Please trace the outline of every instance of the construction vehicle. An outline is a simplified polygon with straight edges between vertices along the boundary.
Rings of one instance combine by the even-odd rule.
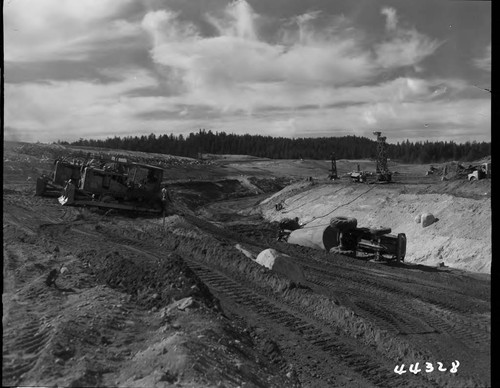
[[[77,163],[64,160],[63,159],[54,161],[54,170],[50,176],[44,175],[38,178],[37,178],[35,194],[38,196],[53,196],[58,197],[62,189],[68,180],[72,179],[72,180],[76,181],[80,180],[81,172],[81,166]]]
[[[389,171],[387,161],[387,150],[386,137],[381,136],[381,132],[373,132],[374,135],[377,136],[377,148],[376,167],[377,181],[382,182],[391,182],[392,178],[392,173]]]
[[[469,173],[467,177],[469,181],[480,180],[480,179],[491,178],[491,163],[489,162],[487,163],[483,163],[479,166],[476,167],[473,172]]]
[[[375,253],[375,260],[380,260],[384,258],[397,261],[403,261],[406,254],[406,237],[405,233],[391,234],[391,228],[383,228],[375,229],[363,227],[357,228],[342,232],[341,239],[342,248],[348,250],[353,251],[355,256],[357,252]]]
[[[332,180],[338,179],[338,178],[335,153],[332,153],[331,156],[331,168],[329,176],[329,179]]]
[[[163,176],[163,168],[139,163],[116,161],[96,167],[88,166],[82,168],[81,176],[78,182],[70,179],[62,191],[62,195],[58,199],[60,205],[87,206],[152,213],[161,213],[163,209],[161,198],[161,183]]]
[[[353,172],[352,171],[349,175],[352,181],[353,182],[357,182],[362,183],[366,182],[367,178],[367,173],[363,171],[360,170],[360,167],[358,163],[357,167],[357,171]]]

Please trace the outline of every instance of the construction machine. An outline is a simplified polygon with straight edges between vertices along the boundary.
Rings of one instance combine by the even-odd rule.
[[[72,162],[62,159],[54,161],[54,169],[50,176],[46,175],[37,178],[35,194],[38,196],[49,196],[58,197],[63,187],[70,179],[76,181],[80,180],[81,172],[81,166],[76,161]]]
[[[163,168],[139,163],[115,161],[98,167],[87,166],[83,167],[79,181],[69,180],[57,201],[62,205],[87,206],[152,213],[161,213],[163,209],[161,198],[161,183],[163,176]]]
[[[384,258],[397,261],[403,261],[406,254],[406,237],[405,233],[391,234],[391,228],[380,228],[376,229],[363,227],[357,228],[342,232],[340,240],[342,248],[348,250],[353,251],[355,256],[357,252],[375,253],[375,259],[378,260]]]
[[[338,179],[337,169],[335,153],[332,153],[331,156],[331,168],[329,176],[329,179],[332,180]]]
[[[357,167],[357,171],[351,172],[349,175],[351,179],[352,182],[357,182],[362,183],[366,182],[367,178],[367,173],[363,171],[360,170],[360,166],[358,163]]]
[[[386,137],[381,136],[381,132],[373,132],[374,135],[377,136],[377,147],[376,168],[377,180],[380,182],[391,182],[392,178],[392,173],[389,171],[387,163],[387,150]]]
[[[489,162],[487,163],[483,163],[479,166],[475,167],[474,171],[470,173],[469,173],[467,177],[469,181],[480,180],[480,179],[491,178],[491,163]]]

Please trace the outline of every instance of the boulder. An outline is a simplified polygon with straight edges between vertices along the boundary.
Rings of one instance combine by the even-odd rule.
[[[432,213],[424,213],[421,215],[421,219],[422,227],[426,227],[430,225],[435,222],[436,219],[435,218]]]
[[[329,252],[331,248],[336,247],[340,245],[340,233],[339,229],[328,226],[320,226],[316,227],[308,227],[292,231],[289,236],[287,242],[291,244],[299,245]]]
[[[421,219],[422,215],[420,214],[415,217],[415,222],[417,223],[421,223]]]
[[[285,276],[292,281],[297,284],[301,284],[305,285],[306,283],[305,277],[301,267],[298,265],[292,262],[291,258],[287,255],[279,252],[271,248],[268,248],[258,254],[256,261],[257,263],[280,274]]]

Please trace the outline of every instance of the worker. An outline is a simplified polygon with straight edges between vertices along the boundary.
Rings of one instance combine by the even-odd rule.
[[[170,200],[170,196],[166,186],[165,184],[161,190],[161,199],[164,216],[166,214],[167,206],[167,204]]]

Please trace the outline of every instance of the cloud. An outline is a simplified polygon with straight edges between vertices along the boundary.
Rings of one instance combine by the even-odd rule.
[[[473,62],[476,67],[482,70],[489,72],[491,72],[491,42],[486,48],[484,51],[484,55],[480,58],[476,58]]]
[[[217,29],[220,35],[233,36],[248,40],[257,40],[256,22],[258,16],[246,1],[239,0],[231,3],[225,8],[224,12],[225,18],[221,19],[216,18],[207,13],[206,17],[207,21]]]
[[[156,64],[175,70],[175,77],[181,80],[184,87],[183,92],[195,102],[201,103],[205,100],[218,105],[221,111],[242,110],[250,112],[259,107],[266,100],[267,92],[299,86],[295,92],[308,95],[318,90],[360,84],[372,81],[385,69],[415,65],[434,52],[439,44],[414,30],[398,28],[395,9],[385,8],[381,11],[387,15],[387,24],[392,33],[387,40],[375,46],[375,54],[367,48],[365,36],[359,31],[349,28],[350,22],[344,17],[333,17],[327,28],[319,29],[313,22],[320,16],[320,12],[311,12],[295,17],[282,28],[281,41],[269,42],[259,38],[255,21],[258,17],[246,1],[241,0],[228,5],[221,17],[206,15],[208,19],[218,32],[218,36],[202,36],[195,25],[180,19],[179,14],[166,9],[147,13],[140,24],[151,37],[151,56]]]
[[[370,136],[374,126],[387,131],[389,138],[396,139],[402,129],[423,127],[422,122],[441,129],[443,137],[471,125],[478,130],[478,136],[488,137],[489,106],[482,100],[467,100],[467,83],[453,79],[425,79],[424,60],[435,53],[441,43],[404,24],[394,8],[385,7],[381,11],[386,20],[383,36],[372,35],[346,16],[334,16],[318,11],[307,12],[276,23],[274,36],[265,35],[260,28],[264,17],[258,14],[243,0],[233,2],[219,12],[204,15],[205,30],[181,12],[164,7],[164,3],[135,19],[125,14],[132,1],[88,0],[61,3],[55,0],[37,0],[29,13],[27,0],[14,0],[6,18],[6,49],[5,119],[10,135],[17,133],[35,140],[50,140],[148,133],[186,133],[202,128],[241,133],[256,132],[279,136],[335,136],[353,134]],[[423,70],[416,76],[411,67]],[[30,78],[22,74],[30,71]]]
[[[396,10],[393,8],[389,7],[386,7],[382,8],[381,13],[386,16],[386,29],[389,31],[395,30],[397,25],[398,19],[397,20]]]
[[[395,9],[386,7],[381,10],[381,13],[386,16],[386,28],[388,35],[387,39],[383,42],[375,45],[376,60],[379,65],[384,68],[394,68],[408,66],[412,66],[420,71],[420,62],[427,57],[433,54],[443,42],[432,39],[411,28],[398,27],[398,21]]]
[[[31,132],[34,140],[70,137],[75,138],[104,133],[137,130],[138,123],[133,117],[135,112],[153,109],[166,110],[165,97],[150,96],[146,97],[128,97],[126,92],[142,87],[151,87],[156,86],[156,80],[146,72],[122,68],[120,72],[122,78],[116,82],[105,84],[82,81],[53,81],[40,83],[5,84],[5,121],[9,127]]]
[[[125,0],[118,2],[114,0],[84,0],[74,1],[42,0],[33,1],[25,0],[10,1],[4,8],[5,61],[30,61],[62,59],[80,60],[86,57],[86,51],[93,41],[110,40],[117,37],[132,36],[138,32],[134,27],[119,18],[120,11],[127,7],[132,0]]]

